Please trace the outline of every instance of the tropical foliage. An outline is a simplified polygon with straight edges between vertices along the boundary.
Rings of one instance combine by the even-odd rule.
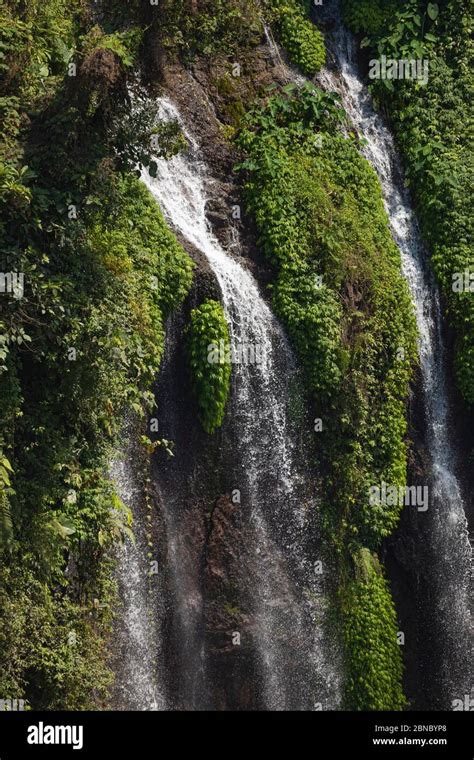
[[[207,433],[212,434],[223,422],[227,400],[229,395],[231,374],[229,331],[222,306],[218,301],[207,300],[191,312],[191,319],[189,327],[188,348],[190,371],[199,409],[199,416],[202,424]]]
[[[281,43],[285,49],[291,61],[299,67],[303,73],[309,76],[313,75],[324,65],[326,57],[324,39],[323,35],[308,18],[308,12],[311,4],[300,0],[278,0],[271,2],[265,1],[267,15],[271,22]]]
[[[346,18],[359,31],[371,32],[365,43],[372,49],[398,59],[406,56],[407,45],[419,57],[426,57],[429,63],[429,78],[426,87],[405,79],[389,83],[393,92],[387,94],[383,84],[375,83],[374,94],[390,119],[405,161],[408,182],[417,205],[422,231],[431,255],[431,261],[443,291],[447,311],[455,332],[455,364],[459,387],[467,403],[472,405],[474,401],[474,297],[470,288],[474,264],[472,253],[472,198],[473,167],[470,146],[470,103],[472,99],[472,21],[471,4],[466,0],[434,3],[415,0],[398,4],[395,13],[384,15],[376,29],[365,26],[363,18],[355,22],[361,3],[345,0]],[[366,0],[370,8],[379,8],[381,0]],[[461,275],[466,286],[456,288]]]
[[[155,404],[151,389],[163,352],[163,319],[189,290],[192,274],[190,261],[167,228],[157,206],[132,172],[138,163],[150,164],[150,143],[156,113],[142,98],[133,109],[127,91],[127,76],[136,59],[140,36],[129,18],[122,29],[102,29],[85,2],[35,1],[27,3],[10,2],[1,4],[3,78],[0,102],[4,117],[1,149],[1,272],[21,277],[22,287],[0,293],[0,392],[2,397],[0,450],[1,654],[0,693],[3,698],[25,698],[32,707],[84,709],[100,705],[110,682],[106,646],[114,596],[111,559],[114,542],[131,533],[131,516],[114,493],[106,470],[126,409],[143,416]]]

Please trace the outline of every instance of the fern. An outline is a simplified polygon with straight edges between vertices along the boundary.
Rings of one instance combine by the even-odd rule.
[[[11,543],[13,535],[13,524],[9,500],[5,491],[0,491],[0,551],[8,548]]]
[[[13,535],[13,524],[8,494],[12,492],[11,486],[10,475],[14,471],[8,459],[4,456],[0,449],[0,550],[8,548],[11,542]]]

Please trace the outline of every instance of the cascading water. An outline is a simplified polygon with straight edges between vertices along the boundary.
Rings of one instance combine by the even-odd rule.
[[[299,461],[295,446],[295,435],[288,414],[291,386],[297,372],[294,357],[280,326],[260,294],[257,284],[247,269],[226,253],[213,234],[206,219],[207,171],[200,158],[198,148],[192,137],[183,129],[190,145],[187,155],[180,154],[167,161],[159,160],[156,180],[145,173],[142,177],[171,224],[186,240],[206,256],[220,286],[234,354],[258,357],[256,361],[240,361],[233,364],[233,387],[230,416],[238,454],[237,485],[242,495],[242,507],[253,534],[251,578],[253,622],[253,636],[259,664],[259,684],[254,685],[265,709],[327,709],[338,705],[340,691],[337,646],[328,647],[325,631],[326,585],[321,574],[321,557],[314,556],[320,541],[317,537],[317,508],[302,476],[304,464]],[[168,101],[161,100],[161,119],[180,119],[175,107]],[[173,537],[173,522],[170,518],[168,541],[179,544]],[[172,554],[169,561],[180,563],[180,557]]]
[[[262,18],[263,30],[267,46],[268,46],[273,64],[276,69],[281,71],[284,76],[288,81],[298,85],[302,84],[306,81],[304,76],[298,71],[298,69],[289,62],[284,51],[280,47],[275,39],[271,30]]]
[[[456,460],[451,433],[440,303],[437,287],[426,265],[426,256],[408,194],[403,185],[403,177],[393,139],[382,119],[373,109],[370,96],[357,68],[355,42],[338,17],[332,36],[333,65],[325,69],[318,78],[324,88],[338,92],[353,125],[366,142],[362,151],[378,173],[393,236],[401,252],[403,272],[408,282],[415,307],[420,339],[419,344],[427,445],[431,460],[430,507],[427,513],[419,515],[419,521],[425,521],[423,535],[428,546],[424,549],[431,565],[429,589],[431,611],[427,629],[433,624],[439,642],[442,661],[437,663],[439,693],[434,703],[449,709],[454,699],[461,699],[471,692],[469,588],[471,551],[461,490],[456,474]]]
[[[298,460],[294,430],[288,415],[288,401],[297,369],[287,341],[249,272],[225,251],[214,236],[206,220],[207,185],[212,184],[192,136],[184,129],[190,148],[186,155],[181,154],[168,161],[158,160],[158,177],[142,176],[175,230],[206,256],[220,286],[234,350],[250,347],[261,360],[234,364],[231,421],[237,454],[235,480],[242,493],[242,506],[252,532],[250,580],[253,613],[252,634],[259,665],[259,684],[254,684],[261,706],[271,710],[336,708],[340,700],[340,670],[337,646],[329,647],[325,630],[326,585],[316,569],[320,544],[313,493],[304,486],[306,462]],[[412,292],[418,322],[427,444],[431,458],[430,509],[418,517],[419,533],[426,545],[419,552],[428,567],[422,570],[429,578],[412,592],[427,618],[423,630],[434,632],[426,647],[441,639],[432,668],[436,682],[428,691],[441,692],[428,706],[447,707],[471,691],[470,657],[469,578],[471,554],[460,487],[455,472],[455,454],[451,440],[439,293],[429,270],[391,136],[380,117],[374,112],[367,90],[356,68],[354,42],[338,18],[333,36],[333,65],[323,71],[318,79],[325,88],[339,92],[353,124],[366,141],[363,152],[378,173],[394,238],[401,251],[403,270]],[[125,616],[124,646],[127,663],[119,700],[137,709],[164,709],[168,702],[156,686],[154,657],[161,620],[152,634],[143,612],[147,607],[143,542],[134,547],[127,543],[120,565],[119,579],[123,592]],[[186,559],[172,500],[164,506],[168,551],[169,579],[183,653],[180,678],[187,680],[185,703],[196,710],[209,703],[205,653],[201,634],[203,598],[199,583]],[[111,468],[123,500],[131,507],[138,498],[127,451]],[[303,81],[285,62],[267,29],[267,40],[275,62],[293,82]],[[180,117],[172,104],[163,99],[160,112],[164,121]]]
[[[122,449],[110,465],[110,477],[123,504],[133,512],[134,542],[127,537],[119,550],[117,576],[122,608],[121,623],[115,633],[117,644],[118,675],[115,701],[118,708],[128,710],[153,711],[166,709],[166,701],[162,686],[162,679],[157,678],[157,663],[160,659],[161,649],[159,638],[162,594],[161,589],[149,587],[150,569],[147,559],[146,531],[142,505],[143,491],[136,465],[139,458],[134,450],[132,426],[127,422],[124,428]]]

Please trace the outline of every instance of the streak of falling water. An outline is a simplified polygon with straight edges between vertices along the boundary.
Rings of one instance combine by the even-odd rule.
[[[303,75],[299,72],[297,68],[290,63],[285,53],[281,49],[272,32],[268,25],[263,21],[263,27],[265,39],[270,52],[271,57],[273,64],[277,70],[280,70],[288,81],[298,85],[302,85],[306,81]]]
[[[461,489],[457,479],[447,391],[445,351],[442,331],[439,293],[432,275],[425,265],[426,256],[408,194],[403,185],[403,176],[392,136],[379,115],[374,111],[369,92],[358,71],[354,37],[344,28],[339,15],[332,37],[333,66],[326,68],[318,78],[325,89],[339,92],[344,106],[355,128],[367,141],[362,151],[378,174],[393,236],[401,252],[403,272],[408,282],[415,307],[420,340],[419,345],[423,390],[423,397],[427,428],[426,435],[432,466],[429,514],[418,519],[427,519],[429,548],[432,557],[433,619],[444,642],[443,661],[438,664],[443,693],[442,700],[448,710],[453,700],[471,692],[470,653],[471,625],[469,607],[469,586],[471,550]]]
[[[247,269],[226,253],[210,229],[206,216],[208,172],[200,157],[197,143],[182,125],[190,146],[186,155],[180,154],[167,161],[159,160],[156,180],[144,173],[142,177],[172,226],[195,247],[204,253],[215,274],[222,292],[224,308],[234,350],[251,347],[263,361],[253,363],[243,362],[233,365],[232,423],[238,442],[242,489],[254,535],[252,580],[254,633],[262,683],[254,687],[261,693],[264,707],[271,710],[329,708],[336,706],[340,698],[340,682],[337,647],[329,645],[324,632],[326,598],[321,577],[308,547],[317,519],[317,505],[303,497],[304,485],[287,410],[292,379],[296,373],[295,360],[282,329],[259,292],[257,284]],[[160,104],[162,120],[181,119],[173,104],[163,99]]]
[[[272,58],[272,60],[275,66],[281,66],[283,67],[287,65],[283,60],[280,49],[274,38],[274,37],[270,29],[264,21],[263,26],[265,38]]]
[[[122,502],[131,510],[134,518],[133,526],[135,544],[128,537],[119,549],[117,575],[123,613],[116,633],[118,656],[118,668],[116,690],[116,699],[119,709],[141,711],[166,710],[166,701],[163,688],[158,686],[159,663],[161,659],[161,649],[159,635],[160,601],[162,594],[158,591],[156,599],[149,594],[147,551],[144,516],[141,509],[143,491],[136,468],[137,457],[133,449],[133,434],[126,423],[124,430],[122,448],[109,467],[110,477]]]

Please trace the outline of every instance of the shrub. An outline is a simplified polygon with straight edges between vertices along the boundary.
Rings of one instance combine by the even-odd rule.
[[[401,686],[403,668],[399,645],[397,639],[398,625],[390,590],[377,558],[362,547],[354,557],[356,569],[356,578],[348,583],[343,599],[344,635],[348,668],[348,681],[346,691],[346,709],[364,710],[401,710],[407,705]]]
[[[188,330],[188,345],[189,363],[192,381],[199,409],[199,415],[203,428],[207,433],[212,434],[223,422],[226,404],[230,390],[231,368],[229,359],[230,341],[228,328],[222,306],[218,301],[208,300],[192,311],[190,324]]]
[[[2,698],[13,699],[26,698],[28,706],[34,709],[69,710],[95,709],[104,702],[113,675],[103,662],[106,658],[105,639],[96,632],[108,630],[111,618],[110,597],[97,608],[90,599],[85,605],[76,604],[57,590],[51,590],[47,583],[39,581],[31,570],[22,565],[12,568],[1,567],[0,576],[0,658]]]
[[[312,76],[319,71],[324,64],[326,59],[324,37],[311,21],[305,17],[305,13],[298,2],[281,2],[276,4],[276,29],[282,45],[286,50],[291,61],[300,68],[302,72],[308,76]]]

